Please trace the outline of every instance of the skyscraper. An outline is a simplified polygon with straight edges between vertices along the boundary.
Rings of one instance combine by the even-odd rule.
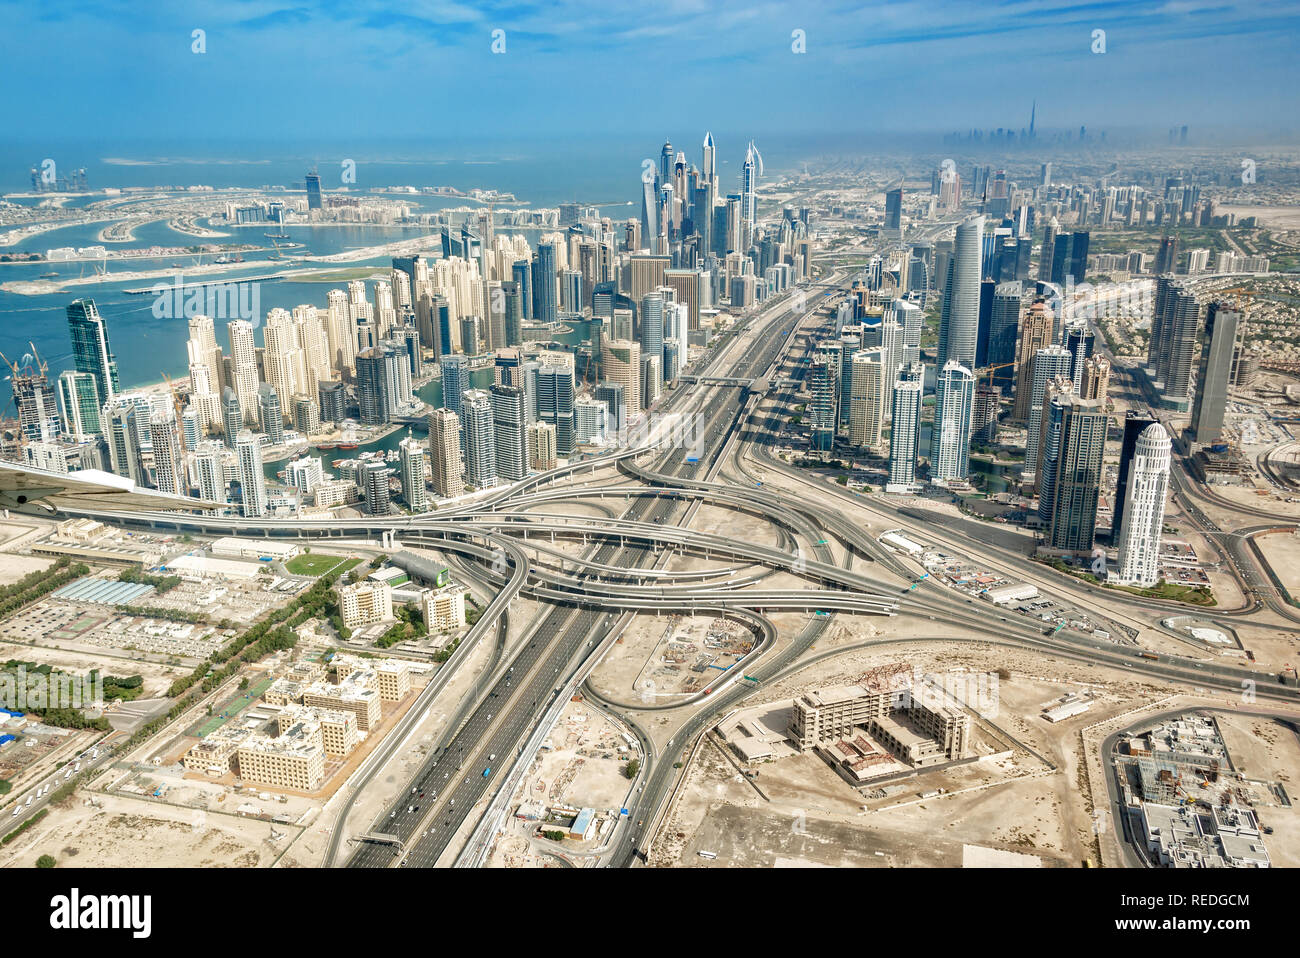
[[[314,169],[306,174],[305,179],[305,183],[308,207],[309,210],[320,210],[322,207],[321,186],[319,174]]]
[[[266,434],[271,445],[282,445],[284,441],[284,420],[280,397],[277,391],[268,384],[264,383],[258,388],[258,408],[262,432]]]
[[[884,352],[881,347],[868,350],[860,350],[852,355],[850,365],[851,386],[849,420],[849,442],[856,447],[876,447],[881,445],[886,408],[886,375],[892,380],[895,373],[887,373]]]
[[[129,479],[136,485],[145,486],[145,471],[142,459],[142,436],[137,416],[141,415],[134,400],[129,397],[115,396],[107,402],[102,412],[101,419],[110,454],[110,468],[115,474]]]
[[[239,400],[239,405],[245,417],[250,417],[257,408],[257,396],[259,385],[257,355],[252,324],[244,320],[235,320],[228,323],[228,334],[231,346],[231,354],[234,380],[233,385]]]
[[[223,417],[223,426],[226,445],[231,448],[235,448],[236,439],[243,426],[244,421],[242,409],[237,392],[231,387],[226,387],[223,393],[222,405]]]
[[[485,489],[497,484],[497,465],[492,398],[487,391],[479,390],[467,390],[462,397],[462,424],[466,454],[465,459],[465,477],[468,483],[476,489]]]
[[[97,381],[93,374],[71,370],[66,370],[58,376],[57,387],[63,429],[74,437],[102,434],[100,414],[103,405],[99,397]]]
[[[244,517],[263,517],[267,511],[267,496],[260,437],[246,429],[241,429],[236,436],[235,445],[241,489]]]
[[[1045,542],[1048,549],[1082,555],[1090,554],[1093,547],[1104,447],[1108,423],[1107,416],[1096,401],[1077,399],[1066,408],[1056,464],[1052,516]]]
[[[608,383],[622,387],[622,394],[628,420],[634,419],[641,414],[640,357],[640,344],[627,340],[603,339],[601,345],[601,367],[603,376]]]
[[[430,466],[431,479],[434,492],[439,498],[453,498],[464,494],[463,463],[461,453],[460,423],[458,415],[449,409],[443,408],[432,411],[427,418],[429,436]]]
[[[886,192],[886,202],[884,228],[889,231],[901,231],[901,214],[903,195],[903,190],[901,186]]]
[[[554,323],[558,319],[557,296],[557,273],[555,249],[552,243],[539,243],[532,269],[532,279],[534,303],[534,316],[539,322]]]
[[[931,476],[933,481],[940,483],[966,480],[968,474],[970,433],[973,413],[974,379],[971,370],[950,359],[940,371],[936,379],[935,418],[931,434]]]
[[[78,299],[68,305],[66,312],[70,330],[75,368],[81,372],[89,373],[95,377],[98,393],[102,402],[109,402],[120,389],[117,365],[110,346],[106,324],[91,299]]]
[[[469,367],[467,358],[460,354],[448,354],[441,357],[440,362],[442,374],[441,382],[443,407],[449,409],[460,418],[461,410],[462,394],[471,388]]]
[[[1085,322],[1071,324],[1065,328],[1063,345],[1068,349],[1072,357],[1070,375],[1076,391],[1081,390],[1084,365],[1094,351],[1095,335]]]
[[[573,353],[541,353],[541,363],[536,373],[536,396],[537,418],[555,427],[556,455],[567,459],[573,455],[575,444],[575,423],[574,418],[575,382]]]
[[[163,408],[154,410],[151,419],[151,435],[153,450],[155,487],[162,492],[184,496],[188,491],[188,485],[174,408],[169,405]]]
[[[1033,358],[1038,351],[1053,342],[1055,335],[1055,317],[1042,298],[1036,300],[1024,314],[1021,322],[1020,341],[1017,358],[1013,419],[1023,422],[1029,421],[1033,378]]]
[[[1137,439],[1146,428],[1158,421],[1145,415],[1133,412],[1129,412],[1125,420],[1114,503],[1111,536],[1111,544],[1117,544],[1126,506],[1127,488],[1128,478],[1136,448]]]
[[[1191,288],[1172,283],[1162,304],[1158,285],[1156,308],[1163,312],[1162,330],[1163,338],[1158,359],[1158,381],[1163,385],[1161,402],[1164,407],[1179,411],[1187,410],[1191,378],[1191,371],[1200,312],[1197,300]]]
[[[1059,377],[1070,379],[1071,354],[1064,346],[1052,345],[1038,350],[1032,361],[1032,377],[1026,422],[1027,436],[1024,475],[1026,479],[1036,476],[1040,456],[1041,428],[1048,383]]]
[[[1020,324],[1023,284],[1017,281],[996,284],[994,288],[990,312],[987,365],[995,369],[990,375],[990,383],[1009,392],[1014,387],[1015,379],[1016,342]]]
[[[957,226],[953,254],[950,258],[941,313],[937,362],[942,366],[952,359],[969,369],[975,366],[978,327],[983,227],[983,216],[975,216]]]
[[[832,450],[838,422],[839,398],[837,363],[827,354],[818,351],[812,358],[808,371],[808,379],[811,398],[807,406],[807,415],[811,430],[811,450],[826,452]]]
[[[527,457],[525,395],[523,387],[494,384],[490,389],[492,407],[496,461],[496,474],[501,479],[511,482],[523,479],[527,474]]]
[[[1154,423],[1145,427],[1136,441],[1126,492],[1127,505],[1118,541],[1118,582],[1150,587],[1159,580],[1159,557],[1171,462],[1171,441],[1162,424]]]
[[[900,373],[900,378],[894,385],[887,492],[911,492],[916,483],[916,468],[920,437],[923,384],[923,368],[917,363]]]
[[[1235,344],[1242,315],[1226,303],[1212,302],[1207,309],[1190,428],[1192,440],[1201,444],[1212,444],[1221,441]]]
[[[403,499],[412,513],[422,513],[429,511],[429,501],[427,485],[429,459],[426,447],[418,440],[409,436],[399,442],[399,453]]]
[[[358,475],[358,484],[362,491],[366,510],[369,514],[381,516],[391,513],[391,500],[390,477],[392,471],[383,460],[368,460],[361,463]]]

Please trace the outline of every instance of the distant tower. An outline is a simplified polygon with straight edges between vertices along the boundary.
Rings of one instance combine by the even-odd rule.
[[[1124,516],[1118,544],[1119,582],[1145,586],[1155,585],[1158,580],[1160,547],[1171,462],[1171,441],[1162,424],[1154,423],[1144,428],[1137,440],[1129,473]]]
[[[310,210],[318,210],[322,209],[321,185],[319,173],[314,169],[306,174],[305,180],[308,208]]]

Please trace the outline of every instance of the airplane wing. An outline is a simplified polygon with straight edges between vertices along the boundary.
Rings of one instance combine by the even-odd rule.
[[[47,471],[0,460],[0,508],[39,514],[48,514],[65,509],[158,512],[178,510],[202,510],[218,508],[218,504],[200,499],[164,493],[135,486],[129,479],[98,470],[83,470],[64,474]]]

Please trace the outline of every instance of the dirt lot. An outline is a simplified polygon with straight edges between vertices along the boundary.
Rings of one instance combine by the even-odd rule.
[[[1046,866],[1077,866],[1083,858],[1094,858],[1090,795],[1081,767],[1081,729],[1172,694],[1176,690],[1137,679],[1127,672],[1058,661],[1035,653],[972,643],[904,642],[825,658],[765,689],[749,705],[786,699],[808,688],[854,682],[870,667],[901,660],[926,673],[1009,671],[997,683],[983,722],[976,724],[974,753],[988,756],[983,761],[933,769],[885,785],[883,797],[853,788],[812,752],[756,765],[759,777],[750,782],[711,740],[700,746],[653,853],[653,864],[686,866],[877,865],[962,865],[965,845],[1035,856]],[[1069,692],[1093,694],[1090,710],[1053,725],[1040,714]],[[1300,744],[1294,756],[1276,753],[1284,768],[1300,769]],[[718,852],[715,862],[697,857],[699,850]],[[941,788],[942,795],[919,798]]]
[[[125,867],[253,867],[270,865],[297,830],[289,826],[277,826],[277,830],[289,834],[272,844],[267,822],[230,815],[176,808],[126,796],[91,795],[96,806],[88,805],[86,793],[80,792],[0,852],[0,867],[31,866],[43,853],[53,856],[60,865],[88,868]]]

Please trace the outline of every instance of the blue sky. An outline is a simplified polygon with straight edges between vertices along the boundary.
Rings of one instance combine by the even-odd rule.
[[[1300,78],[1300,2],[1193,0],[1062,2],[906,0],[866,3],[733,3],[710,0],[561,0],[551,3],[335,0],[319,3],[237,0],[156,3],[124,0],[0,0],[0,83],[5,91],[0,116],[7,137],[20,140],[73,135],[129,140],[310,139],[339,135],[377,139],[590,137],[682,128],[793,133],[923,132],[1026,124],[1031,99],[1038,97],[1040,128],[1223,127],[1294,130]],[[494,29],[505,31],[505,54],[491,53]],[[195,29],[205,30],[206,53],[191,52]],[[1094,30],[1105,30],[1105,53],[1092,53]],[[792,52],[794,30],[804,31],[807,53]]]

